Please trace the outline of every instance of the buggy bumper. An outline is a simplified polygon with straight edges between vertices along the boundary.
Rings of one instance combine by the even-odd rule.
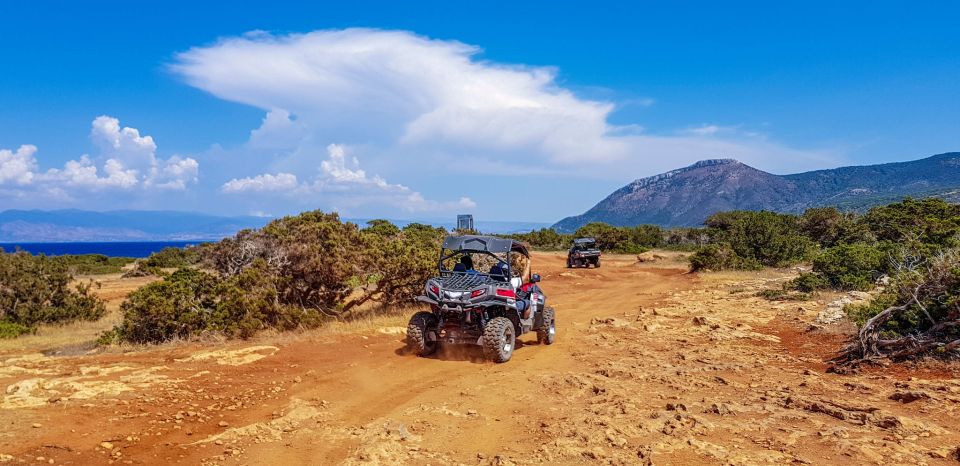
[[[472,309],[495,306],[501,306],[511,310],[518,310],[518,305],[522,300],[491,300],[478,302],[462,301],[439,301],[429,297],[421,295],[416,297],[415,301],[428,304],[437,309],[448,312],[462,312]]]

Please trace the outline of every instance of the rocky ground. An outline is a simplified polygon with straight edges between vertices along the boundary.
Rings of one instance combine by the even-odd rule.
[[[953,366],[930,363],[870,368],[854,374],[831,374],[827,361],[839,348],[852,325],[824,314],[833,300],[863,297],[822,296],[819,301],[773,302],[755,296],[760,290],[779,287],[794,271],[690,275],[670,254],[642,262],[627,256],[606,258],[602,269],[565,269],[559,254],[536,254],[546,293],[558,312],[558,342],[551,346],[537,346],[535,335],[525,335],[512,361],[500,365],[484,362],[476,350],[447,348],[436,358],[417,358],[404,353],[402,319],[383,319],[358,327],[262,337],[248,342],[181,343],[134,351],[85,354],[81,351],[38,352],[36,347],[0,350],[0,462],[41,464],[496,464],[851,464],[945,464],[957,461],[960,389]]]

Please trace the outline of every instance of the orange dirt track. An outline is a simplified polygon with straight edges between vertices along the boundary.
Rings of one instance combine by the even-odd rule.
[[[177,343],[140,351],[52,357],[9,351],[0,354],[0,463],[111,464],[675,464],[932,464],[953,462],[960,439],[957,416],[960,388],[951,370],[879,368],[853,375],[827,374],[825,360],[838,349],[843,337],[829,329],[809,330],[819,302],[775,303],[755,297],[756,291],[781,284],[788,272],[689,275],[681,262],[638,263],[630,256],[606,256],[602,269],[565,269],[562,255],[537,253],[533,260],[551,304],[557,309],[558,339],[553,346],[538,346],[535,334],[526,334],[510,362],[500,365],[483,361],[477,349],[443,350],[437,358],[418,358],[404,353],[403,336],[395,319],[379,328],[269,336],[223,344]]]

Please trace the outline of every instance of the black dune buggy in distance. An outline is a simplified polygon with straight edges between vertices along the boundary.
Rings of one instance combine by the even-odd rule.
[[[498,363],[507,362],[512,356],[518,335],[536,330],[538,342],[549,345],[554,342],[556,334],[554,309],[545,306],[545,297],[539,287],[540,275],[530,273],[530,256],[525,245],[512,240],[487,236],[467,235],[444,238],[438,263],[438,276],[426,281],[423,295],[417,297],[416,301],[430,305],[430,311],[417,312],[409,321],[407,333],[407,346],[418,356],[427,356],[437,351],[441,344],[480,345],[485,357]]]
[[[588,267],[592,265],[599,268],[601,264],[600,260],[601,252],[596,245],[596,239],[586,237],[574,239],[571,247],[568,252],[567,263],[567,268],[578,267]]]

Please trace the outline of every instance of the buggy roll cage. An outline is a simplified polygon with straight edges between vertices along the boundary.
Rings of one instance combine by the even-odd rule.
[[[442,274],[462,273],[445,269],[442,262],[459,254],[470,253],[476,253],[485,254],[495,258],[498,262],[506,264],[506,274],[505,278],[509,280],[513,275],[512,254],[516,253],[529,258],[529,252],[523,244],[513,240],[488,236],[473,235],[451,236],[444,239],[440,252],[440,256],[438,260],[438,270]],[[502,260],[496,253],[506,254],[506,261]],[[491,276],[491,274],[474,270],[474,272],[482,275]],[[450,253],[444,254],[445,250]]]

